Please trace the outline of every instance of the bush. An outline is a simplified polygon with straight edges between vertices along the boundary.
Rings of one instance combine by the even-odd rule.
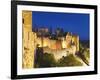
[[[68,55],[70,56],[63,57],[58,61],[58,65],[56,65],[60,67],[73,66],[82,66],[83,65],[80,61],[79,62],[73,54]]]
[[[53,54],[49,53],[43,53],[42,49],[38,49],[37,54],[38,52],[37,57],[35,63],[35,68],[39,68],[52,67],[61,67],[74,66],[82,66],[83,64],[79,61],[75,58],[77,58],[75,55],[71,54],[69,56],[63,57],[56,62],[56,61]]]
[[[53,54],[44,53],[42,61],[43,63],[41,67],[55,67],[56,66],[56,62]]]
[[[90,55],[90,51],[89,48],[85,47],[82,46],[80,42],[80,50],[78,55],[76,56],[80,57],[83,61],[83,62],[89,66]]]
[[[38,57],[38,61],[36,65],[35,63],[35,67],[38,68],[53,67],[57,66],[56,65],[56,61],[53,54],[45,53],[44,52],[42,56]]]
[[[88,66],[89,65],[90,55],[90,54],[89,50],[87,50],[85,49],[83,54],[84,60],[85,58],[85,62]]]

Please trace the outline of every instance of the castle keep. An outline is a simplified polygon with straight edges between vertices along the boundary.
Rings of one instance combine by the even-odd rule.
[[[56,55],[58,50],[59,55],[60,54],[62,54],[63,57],[63,54],[61,53],[59,53],[64,51],[62,50],[66,50],[65,53],[67,52],[66,51],[73,54],[75,54],[78,50],[79,52],[79,36],[77,35],[72,35],[72,34],[68,32],[66,35],[67,36],[58,37],[57,39],[53,39],[49,38],[52,36],[39,36],[37,35],[41,34],[41,30],[46,31],[44,32],[48,32],[48,28],[42,28],[38,29],[38,31],[37,32],[32,30],[32,11],[24,11],[22,12],[23,30],[22,34],[23,38],[22,36],[23,44],[23,54],[22,61],[23,65],[22,63],[23,68],[33,68],[34,66],[34,56],[37,45],[39,46],[37,47],[43,47],[44,52],[48,52],[53,53]]]

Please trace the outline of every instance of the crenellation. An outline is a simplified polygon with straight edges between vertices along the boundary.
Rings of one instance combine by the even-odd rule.
[[[23,26],[23,59],[22,57],[23,61],[23,68],[33,68],[34,66],[34,59],[35,51],[38,44],[39,46],[37,47],[42,47],[44,50],[44,52],[48,52],[53,54],[57,56],[58,53],[59,54],[62,55],[60,56],[58,55],[58,56],[57,60],[58,59],[68,53],[69,55],[69,53],[74,54],[79,51],[79,37],[78,35],[74,35],[71,33],[70,32],[66,33],[66,36],[60,35],[61,36],[53,39],[52,39],[50,34],[49,33],[49,29],[47,28],[41,28],[37,29],[37,32],[32,30],[32,12],[30,11],[23,11],[22,14],[23,15],[22,18],[24,19]],[[57,31],[58,36],[57,34],[58,37],[59,35],[59,31]],[[48,33],[48,35],[46,35],[43,33]],[[64,53],[62,54],[60,54],[61,51],[62,52]]]

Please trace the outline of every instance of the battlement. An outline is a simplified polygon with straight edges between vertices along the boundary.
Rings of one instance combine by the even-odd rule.
[[[70,32],[66,33],[66,35],[65,36],[61,35],[55,38],[55,35],[53,35],[53,36],[49,34],[44,36],[43,32],[44,33],[48,34],[47,33],[50,31],[48,30],[50,29],[46,28],[39,29],[33,32],[32,27],[32,12],[30,11],[24,11],[22,12],[23,26],[23,36],[22,34],[23,38],[23,56],[22,60],[23,66],[22,64],[23,68],[33,68],[34,64],[34,56],[37,45],[40,45],[37,47],[47,48],[53,51],[50,52],[55,52],[55,50],[58,51],[56,50],[60,51],[64,49],[65,49],[70,52],[70,53],[75,54],[75,52],[79,51],[79,37],[78,35],[74,35]],[[61,34],[60,33],[60,31],[57,31],[57,35]]]

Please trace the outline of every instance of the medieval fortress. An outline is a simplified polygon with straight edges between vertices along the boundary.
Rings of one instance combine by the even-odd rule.
[[[34,56],[37,45],[39,46],[37,47],[43,47],[44,54],[45,52],[54,54],[56,60],[60,59],[63,56],[65,56],[69,54],[74,54],[79,51],[79,36],[77,35],[72,35],[72,34],[68,32],[67,34],[66,32],[66,35],[61,37],[57,37],[57,39],[52,39],[51,36],[46,36],[46,37],[44,36],[40,37],[42,36],[38,36],[39,32],[41,32],[42,29],[43,33],[46,32],[48,32],[48,28],[39,28],[36,33],[34,30],[33,32],[32,27],[32,11],[23,11],[22,13],[23,25],[22,23],[23,29],[22,38],[23,42],[22,40],[23,44],[23,52],[22,56],[23,55],[22,61],[23,65],[22,63],[23,68],[33,68],[34,64]]]

